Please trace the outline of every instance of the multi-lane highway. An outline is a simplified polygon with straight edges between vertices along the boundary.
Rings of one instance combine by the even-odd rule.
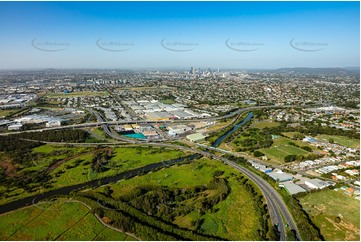
[[[168,123],[185,123],[189,122],[210,121],[214,121],[229,118],[240,114],[244,112],[253,110],[269,108],[268,109],[278,108],[282,108],[291,107],[290,105],[283,106],[275,105],[269,105],[267,106],[256,106],[238,109],[238,110],[226,115],[222,116],[209,118],[199,119],[190,119],[168,120],[163,121],[145,120],[138,120],[116,121],[107,121],[103,118],[99,119],[97,118],[98,122],[90,122],[79,124],[67,125],[55,127],[51,127],[39,129],[20,131],[8,132],[4,133],[0,133],[0,135],[7,135],[21,133],[32,132],[36,131],[40,132],[46,130],[68,129],[77,128],[93,127],[94,126],[110,125],[137,124],[145,124]]]
[[[191,151],[195,153],[201,154],[205,156],[209,156],[215,159],[222,161],[226,164],[235,168],[240,171],[244,174],[250,179],[259,187],[263,194],[266,200],[270,214],[271,220],[274,225],[278,225],[278,229],[280,233],[280,240],[282,241],[286,240],[285,226],[283,221],[283,217],[290,228],[296,231],[297,238],[300,240],[301,238],[296,225],[286,205],[283,200],[275,189],[268,183],[263,179],[254,173],[243,167],[238,165],[231,161],[222,157],[217,156],[214,154],[207,151],[201,151],[197,149],[177,145],[162,143],[146,143],[149,145],[154,145],[171,147],[173,148]],[[104,132],[113,138],[122,141],[126,141],[118,135],[112,132],[107,125],[108,124],[103,124],[102,127]],[[105,119],[98,113],[94,111],[91,111],[97,118],[99,122]],[[133,143],[143,143],[143,142],[134,140]],[[244,112],[249,110],[243,110]],[[243,112],[239,112],[239,114]]]
[[[301,239],[298,229],[286,205],[281,197],[273,187],[259,176],[245,168],[229,160],[209,152],[208,150],[204,151],[199,149],[177,145],[158,142],[156,143],[124,138],[113,132],[107,125],[116,124],[135,123],[135,121],[119,121],[108,122],[97,112],[92,110],[88,110],[97,117],[98,122],[85,124],[71,125],[59,127],[49,128],[47,130],[51,129],[68,128],[78,128],[90,126],[96,126],[101,125],[103,131],[113,139],[128,143],[134,144],[160,146],[173,148],[192,152],[213,158],[221,161],[228,165],[233,167],[244,174],[258,186],[262,192],[266,200],[272,223],[279,226],[278,227],[280,234],[280,240],[287,240],[284,221],[288,224],[290,228],[296,231],[296,235],[300,241]],[[201,121],[209,120],[215,120],[227,118],[235,116],[247,111],[264,108],[279,108],[280,106],[271,105],[273,106],[250,107],[238,110],[225,116],[207,119],[201,119]],[[158,121],[141,120],[143,121],[136,121],[138,123],[158,123]],[[178,120],[181,122],[193,122],[198,120]],[[21,131],[24,132],[33,132],[34,130],[30,131]],[[20,132],[12,132],[16,134]],[[88,143],[83,145],[89,145]]]

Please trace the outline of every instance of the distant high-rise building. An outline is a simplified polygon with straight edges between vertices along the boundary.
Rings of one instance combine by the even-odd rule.
[[[191,67],[190,74],[195,74],[196,71],[194,67]]]

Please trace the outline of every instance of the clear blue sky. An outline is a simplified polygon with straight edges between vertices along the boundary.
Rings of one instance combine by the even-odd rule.
[[[360,2],[0,2],[0,69],[33,68],[156,68],[167,67],[187,68],[191,66],[205,68],[269,68],[292,67],[340,67],[359,66],[360,40]],[[129,50],[119,52],[107,51],[99,47],[115,50]],[[42,51],[64,49],[54,52]],[[173,51],[168,49],[189,51]],[[114,46],[108,46],[111,41]]]

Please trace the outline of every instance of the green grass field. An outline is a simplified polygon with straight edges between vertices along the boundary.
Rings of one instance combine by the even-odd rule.
[[[279,123],[271,120],[265,120],[261,121],[253,122],[250,127],[251,128],[257,128],[262,129],[268,127],[270,128],[279,126]]]
[[[93,128],[91,131],[91,133],[94,133],[96,137],[98,137],[103,139],[107,139],[107,138],[102,129],[100,128]]]
[[[37,205],[14,211],[10,213],[0,216],[0,240],[36,240],[40,241],[45,240],[103,240],[128,240],[127,235],[105,227],[100,223],[94,215],[90,212],[88,208],[81,204],[74,202],[66,203],[64,199],[60,199],[50,203],[38,203]]]
[[[298,134],[302,134],[299,132],[283,132],[281,133],[287,137],[292,139],[294,136],[294,135]]]
[[[231,192],[226,199],[213,206],[218,212],[208,212],[203,215],[199,214],[196,209],[186,215],[176,217],[173,223],[182,228],[195,229],[193,222],[198,220],[205,219],[200,228],[207,234],[219,236],[228,240],[257,240],[257,230],[260,226],[259,221],[259,217],[256,212],[257,208],[254,201],[253,195],[248,192],[236,179],[232,173],[239,173],[232,168],[224,165],[220,162],[204,158],[188,164],[161,169],[161,170],[127,180],[123,180],[111,185],[113,191],[112,196],[116,198],[132,193],[136,187],[147,185],[157,185],[166,186],[170,188],[185,188],[207,184],[213,177],[214,171],[219,170],[226,172],[221,177],[228,177]],[[97,191],[101,191],[105,188],[98,188]]]
[[[306,155],[311,153],[305,150],[288,144],[289,142],[293,142],[299,146],[308,146],[305,142],[292,140],[284,137],[282,137],[274,140],[273,139],[273,144],[270,148],[258,149],[268,157],[271,158],[271,161],[275,161],[277,163],[284,163],[284,158],[288,155]],[[314,150],[315,148],[311,146],[309,146],[310,148]]]
[[[33,149],[33,153],[38,153],[43,154],[43,157],[32,161],[32,166],[25,167],[22,171],[27,171],[32,170],[34,171],[44,169],[50,165],[53,161],[54,160],[61,160],[74,156],[76,156],[84,152],[90,151],[93,148],[73,147],[55,146],[53,145],[47,144],[35,148]]]
[[[326,240],[337,240],[335,241],[353,240],[358,241],[360,237],[360,202],[352,197],[347,196],[341,191],[327,190],[309,194],[300,199],[302,205],[305,210],[310,216],[312,220],[320,229],[322,234]],[[335,218],[341,215],[342,219],[340,223],[335,222]]]
[[[150,164],[177,158],[183,156],[184,152],[173,150],[166,150],[162,151],[156,148],[142,148],[124,147],[114,149],[114,154],[107,165],[110,169],[101,173],[90,173],[91,165],[93,154],[86,154],[73,159],[61,165],[51,173],[54,182],[52,185],[56,188],[82,183],[91,180],[114,175]],[[68,166],[73,166],[78,158],[84,161],[81,164],[73,168],[69,169],[65,168]],[[60,171],[65,172],[57,176],[55,175]]]
[[[166,104],[173,104],[176,102],[174,100],[170,99],[165,99],[160,101],[163,103]]]
[[[8,110],[0,110],[0,117],[5,117],[10,116],[21,111],[20,109],[10,109]]]
[[[14,171],[14,175],[21,178],[34,176],[32,175],[25,175],[31,172],[34,174],[37,174],[47,169],[52,162],[56,160],[60,161],[66,159],[73,157],[75,161],[76,157],[85,152],[89,152],[93,148],[71,147],[57,146],[46,144],[32,149],[32,153],[38,155],[38,156],[26,164],[14,164],[15,169]],[[23,188],[13,187],[8,184],[4,184],[0,187],[0,191],[3,190],[10,189],[4,193],[0,193],[0,204],[2,204],[22,198],[39,192],[38,188],[43,190],[42,186],[38,183],[32,183],[33,186],[36,187],[33,192],[29,192],[24,190]],[[2,158],[4,159],[6,156]]]
[[[328,135],[319,135],[315,138],[322,139],[320,140],[325,139],[328,141],[331,139],[333,139],[335,143],[351,148],[359,148],[360,146],[360,141],[356,139],[349,138],[344,136]]]
[[[63,150],[68,150],[70,149],[77,153],[81,152],[86,149],[82,148],[74,147],[71,148],[62,146],[58,146],[47,144],[44,145],[40,146],[33,149],[33,152],[38,153],[42,153],[49,154],[54,151]]]
[[[97,92],[85,91],[83,92],[72,92],[67,94],[61,93],[47,93],[45,97],[54,98],[58,98],[75,97],[79,97],[96,96],[100,96],[104,97],[109,96],[109,93],[107,92]]]
[[[95,179],[112,176],[122,172],[141,167],[146,165],[180,157],[187,154],[180,151],[167,149],[163,150],[157,148],[131,147],[116,148],[112,157],[106,166],[108,170],[100,173],[91,173],[91,163],[93,156],[94,148],[68,147],[48,145],[44,145],[33,149],[33,153],[42,154],[41,158],[34,160],[27,166],[16,172],[20,177],[26,172],[40,172],[46,170],[53,161],[55,159],[59,161],[66,160],[60,165],[48,174],[52,176],[51,183],[51,187],[47,188],[43,188],[40,184],[33,183],[35,188],[33,192],[29,193],[22,188],[11,188],[7,186],[0,186],[0,191],[5,191],[7,196],[0,196],[0,204],[7,203],[36,193],[71,185],[83,183]],[[77,160],[82,160],[81,164],[75,165]],[[11,190],[6,192],[7,187]]]

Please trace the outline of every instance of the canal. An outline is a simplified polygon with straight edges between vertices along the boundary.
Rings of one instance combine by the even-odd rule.
[[[212,147],[216,148],[218,146],[230,135],[233,133],[253,117],[253,112],[250,112],[246,117],[245,119],[244,119],[233,127],[233,129],[229,131],[225,134],[218,138],[212,145]]]
[[[0,206],[0,214],[6,213],[17,209],[31,205],[35,203],[34,201],[38,202],[42,200],[47,199],[59,195],[67,195],[71,192],[89,187],[97,187],[108,184],[117,182],[117,181],[130,178],[147,173],[155,169],[169,166],[186,161],[191,161],[197,159],[201,157],[201,155],[197,154],[186,156],[175,159],[169,160],[147,165],[139,168],[124,172],[120,174],[111,177],[107,177],[90,181],[85,183],[64,187],[46,192],[44,193],[31,196],[8,203]]]

